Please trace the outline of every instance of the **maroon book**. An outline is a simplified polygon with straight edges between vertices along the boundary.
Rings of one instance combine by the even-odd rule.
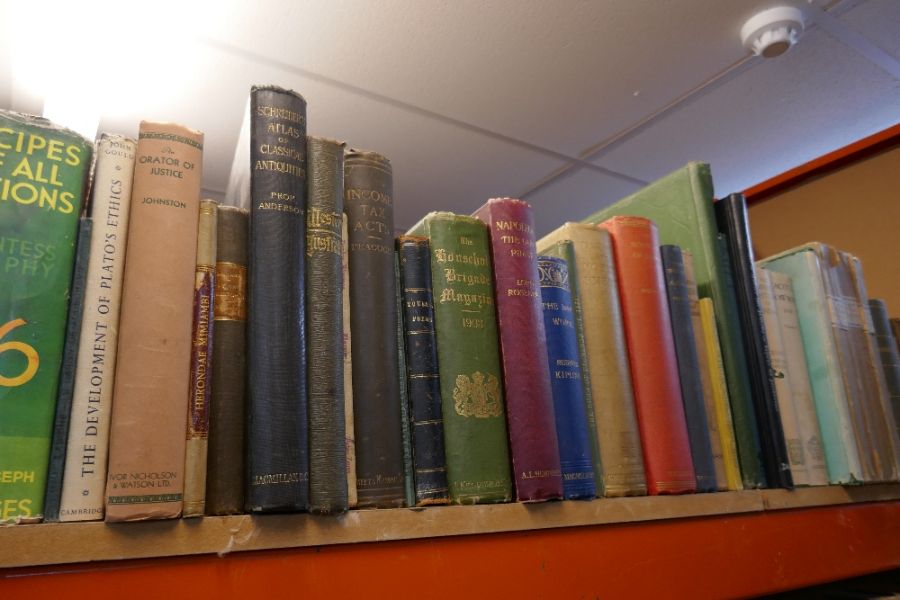
[[[516,493],[518,501],[540,501],[562,498],[562,480],[544,328],[532,211],[530,205],[520,200],[504,198],[490,200],[472,215],[488,224],[490,235],[494,286],[504,378],[509,436]]]

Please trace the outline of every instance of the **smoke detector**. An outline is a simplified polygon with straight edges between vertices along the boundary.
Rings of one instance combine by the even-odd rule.
[[[803,15],[798,8],[783,6],[766,10],[758,13],[746,21],[741,30],[742,44],[756,55],[766,58],[773,58],[784,54],[792,45],[796,44],[798,39],[804,28]]]

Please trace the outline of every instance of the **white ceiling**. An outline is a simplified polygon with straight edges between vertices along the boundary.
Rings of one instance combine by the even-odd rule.
[[[300,91],[308,101],[309,133],[346,139],[349,145],[383,151],[394,163],[397,228],[409,227],[430,209],[470,213],[491,196],[524,196],[533,204],[540,234],[564,221],[581,218],[689,160],[711,161],[718,193],[739,190],[900,121],[900,2],[893,0],[802,1],[798,0],[561,1],[517,0],[400,0],[325,2],[278,0],[199,2],[102,3],[102,12],[88,0],[78,3],[81,23],[68,23],[75,37],[92,35],[100,55],[134,56],[135,70],[143,76],[111,80],[97,75],[90,56],[84,57],[77,93],[134,86],[128,105],[105,109],[100,129],[135,135],[139,118],[179,121],[206,132],[204,189],[215,198],[223,195],[250,84],[273,83]],[[796,48],[776,60],[748,59],[737,32],[754,12],[780,3],[804,7],[811,24]],[[9,43],[0,41],[0,106],[40,111],[42,100],[12,78]],[[899,67],[892,74],[847,44],[857,35]],[[837,35],[814,25],[816,11],[826,10],[837,23]],[[23,5],[55,15],[54,3],[32,1]],[[10,27],[9,13],[13,0],[8,0],[0,17]],[[72,43],[60,52],[76,52],[80,45]]]

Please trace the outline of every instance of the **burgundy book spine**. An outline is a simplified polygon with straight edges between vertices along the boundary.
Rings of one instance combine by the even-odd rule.
[[[695,492],[696,484],[681,394],[677,362],[661,262],[657,229],[651,220],[642,217],[616,216],[598,225],[610,233],[613,249],[625,332],[648,488],[649,494],[673,494]]]
[[[472,215],[487,223],[490,234],[494,284],[506,399],[508,427],[516,493],[518,501],[540,501],[562,498],[562,478],[549,371],[536,255],[534,225],[531,208],[525,201],[503,198],[490,200]]]

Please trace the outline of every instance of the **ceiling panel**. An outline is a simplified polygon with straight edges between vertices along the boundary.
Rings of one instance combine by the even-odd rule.
[[[900,61],[900,3],[896,0],[868,0],[841,14],[840,19],[856,32],[862,34],[877,46]]]

